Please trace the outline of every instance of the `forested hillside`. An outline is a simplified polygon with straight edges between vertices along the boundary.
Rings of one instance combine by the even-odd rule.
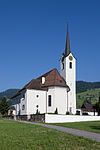
[[[5,96],[8,98],[8,99],[19,91],[19,89],[9,89],[5,91],[0,93],[0,101],[2,97]]]
[[[89,82],[81,81],[77,81],[76,84],[76,89],[77,93],[79,93],[84,92],[88,90],[100,88],[100,82]]]

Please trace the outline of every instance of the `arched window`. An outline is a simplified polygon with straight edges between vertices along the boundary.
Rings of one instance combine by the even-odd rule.
[[[72,62],[69,63],[69,68],[72,69]]]
[[[48,105],[50,108],[51,104],[51,95],[48,95]]]

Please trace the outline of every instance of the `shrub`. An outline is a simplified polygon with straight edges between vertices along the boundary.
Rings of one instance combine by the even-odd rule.
[[[39,112],[37,108],[36,113],[38,115],[40,114],[40,110]]]
[[[82,115],[89,115],[87,114],[89,113],[86,112],[82,113]]]
[[[2,114],[0,112],[0,120],[2,118]]]
[[[54,114],[58,114],[58,110],[57,107],[54,113]]]
[[[76,113],[76,115],[80,115],[80,111],[77,110]]]
[[[67,112],[66,111],[66,115],[69,115],[71,113]]]

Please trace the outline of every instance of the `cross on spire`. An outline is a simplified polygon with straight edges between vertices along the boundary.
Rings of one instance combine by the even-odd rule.
[[[69,37],[68,26],[68,20],[67,23],[67,32],[66,43],[65,50],[65,54],[66,58],[71,52],[70,45]]]

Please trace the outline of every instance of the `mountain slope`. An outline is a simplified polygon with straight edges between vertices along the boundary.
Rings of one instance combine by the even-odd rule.
[[[79,93],[84,92],[91,89],[94,89],[97,88],[95,89],[100,88],[100,82],[89,82],[81,81],[77,81],[76,84],[76,92]]]
[[[18,89],[9,89],[5,91],[0,93],[0,101],[2,97],[3,96],[7,96],[5,97],[9,98],[15,94],[20,90]]]

